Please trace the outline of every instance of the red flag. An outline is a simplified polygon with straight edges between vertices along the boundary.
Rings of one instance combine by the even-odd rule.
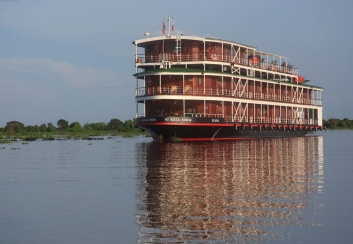
[[[163,22],[162,33],[164,35],[165,35],[166,25],[165,27],[165,22]]]
[[[172,31],[174,31],[175,27],[174,26],[174,22],[172,26]]]

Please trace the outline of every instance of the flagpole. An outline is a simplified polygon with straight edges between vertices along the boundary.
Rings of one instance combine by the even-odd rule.
[[[170,25],[172,21],[174,23],[174,18],[172,16],[168,15],[169,16],[165,19],[164,20],[164,24],[167,20],[168,24],[168,33],[167,37],[170,38],[171,36]],[[165,25],[163,25],[164,34],[163,32],[164,36],[165,34]],[[172,25],[174,26],[174,24]],[[174,31],[173,29],[172,31]]]
[[[172,32],[173,30],[174,32],[174,18],[169,15],[168,16],[168,17],[163,20],[162,32],[163,40],[163,45],[162,58],[164,62],[165,59],[165,55],[164,51],[165,47],[164,49],[165,44],[164,40],[166,36],[166,27],[165,22],[168,21],[168,33],[167,38],[171,38],[171,34],[170,27],[171,22],[173,22]]]
[[[170,18],[172,17],[168,16],[168,36],[170,39]]]

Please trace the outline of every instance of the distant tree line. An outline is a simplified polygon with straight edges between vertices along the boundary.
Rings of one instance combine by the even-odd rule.
[[[110,120],[110,122],[106,124],[105,122],[91,123],[87,123],[82,126],[79,122],[72,122],[70,125],[68,121],[62,119],[58,120],[55,127],[52,123],[44,123],[39,126],[37,125],[32,126],[32,125],[25,126],[24,124],[18,121],[13,121],[7,122],[5,127],[0,128],[0,132],[16,133],[37,132],[72,132],[83,133],[87,132],[87,133],[96,131],[117,132],[130,132],[139,133],[143,130],[134,127],[134,122],[131,120],[127,120],[123,122],[116,118]]]
[[[344,118],[343,120],[339,119],[331,118],[327,120],[323,120],[323,125],[326,126],[327,129],[341,130],[345,129],[349,129],[353,130],[353,120],[347,119],[349,118]]]
[[[61,119],[58,120],[55,127],[52,123],[44,123],[39,126],[37,125],[32,126],[32,125],[25,126],[24,124],[18,121],[13,121],[7,122],[5,127],[0,127],[0,132],[16,133],[37,132],[75,132],[80,133],[100,131],[103,132],[128,132],[141,133],[142,130],[134,127],[134,122],[131,120],[127,120],[124,122],[116,118],[113,118],[107,123],[103,122],[93,123],[86,123],[82,126],[79,122],[72,122],[70,125],[68,121]],[[344,129],[353,129],[353,120],[346,118],[340,119],[331,118],[327,120],[323,120],[323,125],[328,129],[333,129],[337,130]]]

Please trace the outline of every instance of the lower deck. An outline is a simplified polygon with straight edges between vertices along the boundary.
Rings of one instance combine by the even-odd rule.
[[[286,103],[278,104],[279,103],[268,104],[256,103],[256,101],[232,101],[198,100],[170,99],[152,99],[143,101],[144,109],[143,114],[137,117],[161,117],[172,116],[182,118],[180,117],[203,118],[212,118],[221,119],[228,123],[265,123],[282,124],[321,125],[320,121],[321,107],[314,106],[310,107],[306,106],[299,106],[291,103],[285,104]]]
[[[297,123],[293,124],[263,123],[256,123],[240,122],[228,123],[222,118],[218,119],[214,118],[188,117],[162,116],[164,117],[154,117],[136,118],[135,122],[135,126],[139,127],[148,131],[155,139],[160,138],[168,140],[170,139],[177,138],[183,141],[217,140],[230,140],[249,139],[263,137],[298,137],[303,136],[312,131],[322,130],[326,127],[315,125],[301,124]]]

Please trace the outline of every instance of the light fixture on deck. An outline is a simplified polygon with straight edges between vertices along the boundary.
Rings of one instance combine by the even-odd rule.
[[[150,33],[144,33],[144,34],[146,37],[146,42],[148,39],[148,35],[149,37]]]

